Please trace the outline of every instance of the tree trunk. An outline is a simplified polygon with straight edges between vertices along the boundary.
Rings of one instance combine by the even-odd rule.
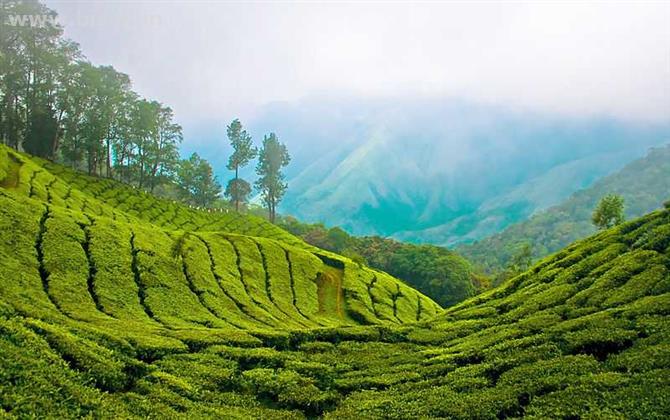
[[[56,154],[59,148],[61,135],[62,135],[61,125],[64,112],[64,110],[61,110],[57,119],[56,129],[54,135],[53,141],[51,145],[50,156],[51,161],[56,159]]]
[[[92,175],[93,162],[93,158],[92,149],[89,145],[88,149],[87,158],[87,165],[88,175]]]
[[[276,212],[275,205],[275,201],[274,197],[271,197],[270,202],[270,222],[274,224],[275,220],[275,214],[276,216],[275,210]]]
[[[106,158],[107,170],[107,175],[106,173],[107,178],[111,178],[111,143],[109,137],[106,140],[106,144],[107,154]]]
[[[139,170],[140,171],[139,178],[139,188],[143,188],[144,174],[144,168],[145,164],[144,160],[143,149],[139,149]]]
[[[240,213],[239,212],[239,192],[237,191],[235,191],[235,202],[236,212]],[[236,165],[235,170],[235,187],[237,188],[239,187],[238,182],[238,165]]]

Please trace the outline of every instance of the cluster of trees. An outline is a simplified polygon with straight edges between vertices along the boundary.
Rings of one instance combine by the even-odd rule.
[[[286,146],[282,144],[274,133],[265,136],[260,150],[253,145],[252,138],[243,127],[239,120],[235,118],[227,128],[227,135],[233,150],[228,162],[227,168],[235,173],[233,178],[227,184],[225,194],[238,212],[241,205],[247,205],[252,189],[250,184],[239,176],[239,170],[248,164],[254,158],[258,157],[256,172],[259,178],[255,181],[254,185],[261,195],[263,202],[268,210],[268,219],[274,223],[276,218],[276,208],[286,192],[287,186],[282,170],[291,160]]]
[[[366,237],[357,237],[351,236],[339,227],[327,228],[322,224],[305,224],[292,217],[288,216],[279,218],[278,225],[311,244],[346,256],[357,262],[386,272],[404,281],[433,299],[442,306],[449,306],[464,300],[478,292],[489,287],[489,281],[487,277],[476,275],[469,262],[456,253],[445,248],[432,245],[419,245],[399,242],[394,240],[376,236]]]
[[[58,160],[94,175],[112,177],[151,190],[175,176],[179,162],[178,148],[182,138],[182,128],[174,122],[173,110],[159,102],[143,98],[131,89],[130,77],[109,66],[95,66],[84,59],[78,45],[62,37],[63,29],[55,21],[55,12],[36,2],[2,2],[0,19],[3,23],[0,50],[2,57],[0,71],[0,139],[7,145],[50,160]],[[48,15],[54,18],[39,25],[15,26],[4,24],[7,15]]]
[[[143,98],[133,91],[129,76],[109,66],[95,66],[84,58],[77,44],[63,37],[63,28],[57,24],[55,12],[36,1],[7,1],[0,2],[0,142],[14,148],[47,159],[60,162],[93,175],[110,177],[171,198],[180,199],[193,205],[210,207],[219,202],[222,191],[209,162],[194,153],[188,159],[180,160],[179,147],[183,139],[182,127],[175,122],[172,109],[157,101]],[[228,185],[225,192],[237,208],[247,201],[252,188],[238,176],[238,170],[258,155],[259,159],[257,171],[260,177],[256,185],[269,211],[270,219],[274,220],[277,205],[287,188],[280,169],[289,162],[288,152],[273,133],[266,137],[259,152],[251,143],[251,138],[236,119],[228,128],[228,134],[234,149],[228,167],[235,172],[235,177]],[[51,17],[36,24],[30,20],[14,20],[14,24],[9,24],[8,16],[30,16]]]

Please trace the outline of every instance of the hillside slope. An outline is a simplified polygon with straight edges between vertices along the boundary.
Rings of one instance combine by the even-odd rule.
[[[395,238],[404,241],[435,244],[450,247],[478,240],[500,232],[512,224],[526,220],[533,215],[565,200],[574,192],[592,185],[595,181],[620,169],[635,157],[642,155],[644,151],[638,151],[634,154],[628,149],[620,152],[599,154],[570,161],[556,166],[539,175],[524,182],[511,189],[495,195],[485,200],[472,212],[455,218],[443,224],[417,231],[407,231],[394,234]]]
[[[535,258],[545,256],[562,248],[574,241],[592,234],[595,230],[591,222],[591,214],[600,199],[607,194],[614,193],[622,195],[625,200],[625,211],[628,218],[638,217],[660,207],[664,201],[670,198],[670,146],[651,148],[646,157],[633,161],[619,171],[596,182],[593,186],[577,192],[560,204],[535,215],[528,220],[512,225],[502,232],[468,245],[461,245],[455,249],[480,268],[488,272],[494,272],[504,268],[522,243],[531,244]]]
[[[567,198],[570,194],[619,169],[632,160],[643,156],[649,147],[666,143],[670,137],[670,127],[666,124],[639,124],[597,117],[575,118],[548,113],[533,113],[507,107],[438,97],[388,97],[365,100],[331,96],[309,98],[293,103],[277,103],[269,105],[248,122],[251,133],[279,132],[294,156],[286,174],[290,186],[279,210],[284,214],[290,214],[305,222],[321,222],[329,226],[339,226],[355,235],[382,235],[405,241],[451,245],[483,238]],[[215,145],[212,150],[203,152],[218,169],[225,170],[225,163]]]
[[[272,257],[263,264],[246,255],[260,247],[264,255],[283,242],[218,232],[196,231],[185,237],[133,219],[132,224],[70,210],[55,205],[59,182],[47,180],[48,190],[42,190],[40,167],[19,155],[19,161],[2,168],[0,262],[0,417],[36,417],[277,418],[503,418],[525,416],[532,418],[667,418],[670,409],[670,210],[660,210],[572,245],[498,288],[414,325],[379,321],[378,325],[307,329],[302,323],[333,321],[338,310],[324,307],[325,317],[305,310],[305,319],[286,302],[264,300],[280,296],[249,288],[246,315],[213,289],[205,289],[206,278],[233,276],[238,268],[245,279],[278,279]],[[306,249],[297,245],[288,247],[293,272],[308,272],[310,264],[297,261]],[[234,244],[240,249],[241,263],[224,262],[219,249]],[[333,289],[334,272],[321,266],[325,274],[316,295]],[[290,319],[289,328],[261,328],[262,320]],[[373,309],[380,317],[386,309],[377,304],[377,285],[368,283]],[[232,296],[245,296],[240,288],[226,288]],[[356,296],[345,294],[344,304],[355,304]],[[44,193],[52,205],[31,198]],[[256,327],[233,329],[232,322]],[[215,258],[209,265],[207,243]],[[397,316],[404,311],[397,297]],[[296,310],[301,298],[296,287]]]
[[[21,281],[4,283],[2,296],[22,313],[55,314],[83,321],[98,322],[111,328],[120,323],[138,327],[173,328],[207,327],[230,329],[271,328],[308,328],[322,326],[412,322],[434,315],[440,308],[430,300],[387,274],[360,267],[346,259],[308,245],[290,234],[258,218],[199,210],[157,198],[116,182],[88,177],[59,166],[2,149],[4,178],[0,181],[4,232],[14,232],[4,244],[4,278],[14,278],[19,272]]]
[[[670,211],[669,207],[572,245],[558,253],[541,261],[528,271],[497,288],[446,311],[436,319],[417,327],[404,337],[416,351],[404,361],[403,371],[418,374],[379,389],[353,393],[340,404],[332,417],[354,418],[375,417],[406,418],[410,417],[499,418],[526,416],[532,418],[667,418],[670,413],[670,306]]]

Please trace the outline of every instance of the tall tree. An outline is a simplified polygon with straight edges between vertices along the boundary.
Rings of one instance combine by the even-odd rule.
[[[227,135],[233,150],[233,152],[228,161],[227,168],[235,171],[235,177],[228,182],[225,193],[235,205],[236,211],[239,211],[239,207],[240,203],[246,203],[251,190],[249,183],[239,177],[239,169],[247,165],[249,161],[256,157],[258,150],[253,146],[251,136],[243,128],[239,120],[235,118],[227,128]]]
[[[211,165],[205,160],[200,157],[197,153],[193,153],[188,159],[181,161],[176,176],[176,181],[181,193],[181,199],[195,205],[206,207],[211,206],[219,197],[221,193],[221,188],[214,176]]]
[[[123,100],[124,105],[119,111],[117,115],[117,124],[115,128],[115,140],[112,145],[114,165],[114,171],[117,179],[129,183],[133,180],[132,168],[134,167],[135,151],[135,121],[138,115],[137,108],[137,104],[140,100],[136,92],[128,91]]]
[[[592,215],[592,222],[599,230],[607,229],[624,222],[625,218],[624,213],[624,200],[622,196],[615,194],[608,194],[601,199]]]
[[[88,93],[88,100],[86,104],[80,125],[82,135],[86,150],[87,169],[90,174],[102,174],[104,166],[107,176],[111,176],[112,147],[120,130],[122,109],[131,105],[126,102],[130,88],[130,81],[128,76],[118,72],[111,66],[103,66],[97,67],[89,65],[84,65],[82,73],[82,83],[84,91]]]
[[[288,151],[285,145],[280,143],[275,134],[273,133],[264,137],[263,144],[259,154],[259,158],[256,171],[260,178],[255,182],[256,188],[261,192],[261,196],[268,210],[270,221],[274,223],[276,216],[276,207],[283,197],[287,189],[287,185],[284,181],[284,175],[281,170],[290,163],[290,157]]]
[[[155,138],[150,147],[149,185],[152,193],[157,185],[167,182],[172,179],[176,172],[179,160],[179,156],[178,147],[182,140],[182,126],[173,122],[173,111],[170,107],[159,106],[157,117],[157,129],[155,133]]]
[[[60,150],[60,154],[65,163],[69,164],[74,168],[78,168],[84,158],[85,139],[83,134],[84,118],[86,113],[92,106],[93,96],[93,92],[84,75],[90,71],[93,66],[89,63],[84,61],[71,64],[69,72],[69,77],[64,80],[64,89],[67,93],[61,101],[65,113],[65,117],[63,122],[64,128],[64,134]]]
[[[55,22],[56,13],[36,1],[20,1],[5,0],[0,3],[0,139],[5,143],[17,149],[21,146],[30,153],[50,159],[54,158],[63,132],[62,123],[64,115],[61,100],[65,96],[63,78],[67,77],[70,63],[79,57],[80,53],[77,45],[62,38],[63,28]],[[39,16],[44,19],[38,24],[32,24],[32,21],[20,21],[10,22],[10,16]]]
[[[136,104],[134,111],[131,128],[132,138],[135,154],[134,164],[131,169],[135,179],[134,180],[140,188],[145,188],[148,175],[148,170],[150,163],[153,144],[157,134],[158,128],[158,116],[160,105],[158,102],[141,99]]]
[[[232,178],[228,183],[224,192],[225,197],[227,197],[231,202],[235,204],[235,208],[239,213],[240,203],[247,203],[249,199],[249,195],[251,194],[251,187],[249,183],[243,179],[239,178]]]

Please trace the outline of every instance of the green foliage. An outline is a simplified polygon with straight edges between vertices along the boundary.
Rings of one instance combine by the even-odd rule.
[[[207,418],[501,418],[520,417],[665,418],[668,414],[670,314],[670,213],[664,209],[599,233],[539,262],[496,288],[470,298],[444,311],[427,297],[385,273],[305,243],[281,229],[258,218],[232,213],[197,210],[154,197],[116,182],[93,178],[1,148],[0,168],[9,167],[12,156],[22,163],[11,169],[20,175],[19,182],[0,187],[0,231],[12,233],[0,236],[0,407],[14,417]],[[431,247],[399,248],[386,256],[404,269],[419,272],[423,264],[433,273],[432,260],[448,266],[449,253]],[[352,248],[352,242],[338,232],[332,237]]]
[[[70,417],[99,415],[103,416],[122,417],[131,415],[123,405],[115,403],[112,397],[89,385],[92,375],[72,369],[60,355],[51,349],[45,339],[38,335],[18,318],[8,320],[0,319],[0,353],[3,357],[0,366],[0,400],[5,411],[11,411],[11,416],[24,417],[32,417],[40,415],[66,418]],[[94,373],[102,373],[107,376],[104,372],[98,371]]]
[[[532,247],[530,243],[525,243],[518,246],[517,251],[513,255],[509,265],[508,269],[516,273],[520,273],[527,270],[530,266],[532,262]]]
[[[316,385],[316,381],[309,377],[303,377],[299,373],[286,369],[277,369],[257,368],[243,372],[243,379],[252,392],[262,397],[268,397],[278,402],[281,406],[298,408],[304,411],[319,413],[333,405],[337,397],[335,392],[322,391]]]
[[[63,28],[53,22],[31,27],[7,25],[3,21],[3,39],[8,40],[3,46],[3,64],[0,68],[0,91],[4,95],[0,107],[0,140],[18,151],[20,145],[29,153],[52,160],[57,159],[89,173],[114,177],[151,190],[158,185],[169,181],[178,159],[177,147],[181,139],[181,127],[173,122],[172,110],[155,101],[144,100],[131,90],[129,77],[110,66],[95,66],[84,60],[77,44],[63,38]],[[56,17],[56,13],[37,2],[4,2],[2,16],[47,16]]]
[[[593,234],[597,229],[592,223],[592,214],[600,199],[608,194],[620,195],[625,201],[625,218],[639,217],[659,207],[668,197],[668,189],[666,179],[670,178],[670,146],[652,148],[646,157],[631,162],[621,170],[598,181],[590,187],[575,193],[569,198],[555,206],[538,213],[526,221],[511,225],[502,232],[471,244],[457,246],[456,251],[472,262],[477,270],[494,276],[504,271],[509,266],[513,256],[521,244],[528,243],[532,244],[532,254],[534,258],[540,258],[557,251],[575,241]],[[509,274],[500,276],[509,279]]]
[[[233,153],[230,157],[227,167],[230,170],[238,171],[238,169],[244,166],[257,155],[258,150],[253,146],[251,136],[243,129],[239,119],[234,119],[227,128],[227,135],[233,149]]]
[[[262,199],[269,212],[269,220],[274,223],[276,215],[276,206],[281,200],[287,188],[287,184],[284,181],[284,174],[281,172],[283,167],[287,166],[290,161],[290,157],[286,146],[280,143],[274,132],[264,136],[263,145],[259,152],[259,157],[256,172],[260,177],[255,183],[256,188],[260,191]]]
[[[608,229],[616,225],[623,223],[624,219],[624,200],[622,196],[613,194],[608,194],[601,199],[594,211],[592,215],[592,221],[595,226],[600,229]]]
[[[238,211],[239,209],[239,203],[247,203],[249,196],[251,192],[251,188],[250,184],[246,181],[242,179],[238,178],[234,178],[229,181],[227,185],[225,190],[224,195],[230,199],[233,204],[234,202]]]
[[[257,149],[253,146],[251,136],[244,130],[239,120],[235,118],[227,128],[227,133],[233,152],[229,159],[227,169],[235,171],[235,176],[227,185],[225,195],[230,198],[235,205],[236,210],[239,211],[239,207],[240,203],[246,203],[251,190],[249,183],[244,180],[239,178],[239,169],[247,165],[251,159],[255,158],[258,153]]]
[[[177,170],[177,184],[181,191],[181,196],[183,200],[197,206],[207,207],[211,206],[221,193],[221,188],[214,176],[213,171],[209,163],[200,157],[197,153],[193,153],[188,159],[181,162]]]
[[[3,148],[4,149],[0,149],[0,180],[4,185],[6,179],[8,175],[9,163],[9,159],[7,155],[7,151]]]
[[[490,285],[486,276],[477,276],[468,262],[457,254],[444,248],[431,245],[416,245],[379,237],[354,237],[337,227],[327,229],[323,224],[304,224],[291,216],[280,218],[278,225],[300,237],[310,244],[348,257],[360,266],[368,265],[402,279],[408,284],[429,296],[443,306],[453,305],[474,295],[476,291],[485,289]],[[514,269],[517,274],[531,263],[524,259],[524,265]]]

